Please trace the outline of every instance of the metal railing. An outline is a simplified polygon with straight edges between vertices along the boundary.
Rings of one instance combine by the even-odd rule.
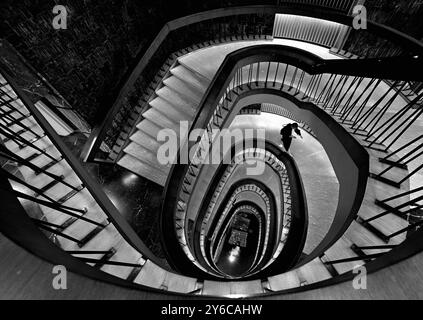
[[[13,79],[2,70],[1,75],[0,93],[1,97],[0,120],[0,160],[1,164],[0,173],[1,177],[10,181],[12,189],[1,186],[2,190],[10,196],[19,199],[34,224],[45,233],[52,242],[61,248],[63,241],[72,243],[82,250],[75,252],[67,250],[71,254],[84,262],[93,264],[99,268],[106,265],[115,266],[126,266],[140,269],[147,260],[158,261],[142,242],[105,194],[101,187],[90,175],[32,103],[14,83]],[[83,250],[84,246],[98,234],[106,229],[110,230],[112,224],[117,229],[122,237],[122,241],[126,241],[140,252],[139,263],[132,263],[112,258],[117,251],[113,248],[106,250]],[[68,232],[69,228],[77,223],[91,232],[82,237]],[[82,204],[74,206],[66,204],[74,197],[78,197],[80,193],[84,204],[92,196],[92,203],[88,201],[90,208]]]
[[[249,91],[269,90],[282,92],[291,96],[299,101],[312,103],[332,116],[341,125],[350,128],[350,134],[361,136],[360,144],[367,149],[394,155],[420,139],[408,141],[404,144],[400,143],[406,133],[421,116],[420,97],[416,98],[412,103],[404,102],[399,95],[395,85],[401,78],[406,79],[407,75],[395,68],[388,79],[398,79],[391,85],[376,76],[380,69],[379,63],[384,64],[382,60],[374,61],[373,67],[363,71],[359,63],[353,72],[351,67],[356,61],[340,61],[315,62],[296,59],[295,64],[290,61],[290,57],[285,57],[283,63],[276,60],[266,60],[266,45],[255,48],[243,49],[229,55],[217,73],[200,107],[208,110],[206,115],[199,115],[194,123],[193,128],[204,128],[205,132],[200,141],[196,145],[195,160],[199,160],[208,153],[213,129],[221,129],[227,125],[226,121],[236,105],[239,98]],[[171,188],[177,190],[173,195],[178,195],[174,212],[179,225],[183,225],[184,212],[198,176],[201,170],[200,161],[192,161],[185,169],[184,173],[174,167],[168,180],[167,191]],[[349,248],[356,256],[331,261],[325,260],[325,264],[329,269],[332,265],[355,261],[370,261],[381,256],[381,254],[364,254],[366,247],[354,245]],[[386,236],[386,240],[409,231],[415,229],[423,222],[419,221]],[[422,169],[420,165],[402,178],[401,184],[413,178]],[[420,197],[404,202],[402,206],[407,207],[411,202],[421,201]],[[180,187],[170,186],[169,181],[180,181]],[[401,213],[403,215],[420,208],[420,205]],[[275,47],[271,54],[278,55],[282,49]],[[332,63],[337,64],[339,73],[334,73]],[[409,160],[417,160],[414,156],[409,152]],[[367,222],[359,220],[364,227],[368,227]],[[423,147],[415,146],[414,154]],[[362,66],[371,64],[364,59]],[[410,60],[404,59],[404,68]],[[327,68],[331,73],[320,72]],[[381,172],[382,175],[390,170],[389,168]],[[180,180],[175,178],[182,173]],[[183,251],[188,251],[186,244]],[[255,49],[257,56],[253,57]]]
[[[269,57],[266,47],[249,49],[254,53],[245,51],[237,52],[229,57],[215,79],[202,104],[203,108],[196,118],[196,127],[222,126],[228,113],[242,92],[267,89],[276,90],[294,97],[300,102],[312,103],[329,114],[360,140],[367,149],[382,153],[386,157],[380,157],[379,161],[390,166],[372,175],[375,179],[390,186],[394,183],[402,187],[411,181],[406,190],[376,202],[384,211],[382,215],[372,217],[373,221],[385,216],[385,211],[409,218],[421,208],[421,188],[412,180],[418,179],[421,172],[421,151],[420,136],[411,138],[405,134],[417,124],[421,117],[421,96],[417,96],[414,100],[398,106],[399,97],[397,87],[404,88],[399,81],[421,81],[415,66],[421,66],[420,56],[400,60],[370,61],[328,62],[324,63],[311,56],[298,58],[299,51],[293,50],[289,53],[280,48]],[[120,226],[122,234],[128,236],[123,224],[119,224],[119,213],[109,206],[110,202],[101,192],[60,139],[56,135],[51,127],[17,87],[13,86],[13,81],[8,77],[8,81],[52,142],[78,175],[111,220]],[[1,101],[10,109],[1,113],[1,133],[6,139],[13,140],[18,148],[31,147],[39,154],[49,157],[49,153],[34,144],[43,136],[22,122],[24,114],[12,115],[16,110],[12,107],[15,97]],[[2,176],[24,186],[43,198],[18,191],[12,192],[13,197],[20,197],[52,208],[73,218],[84,220],[82,208],[77,209],[64,206],[58,201],[49,199],[43,190],[32,186],[18,177],[13,177],[2,167]],[[379,254],[366,254],[362,252],[376,249],[395,250],[402,246],[389,244],[385,246],[363,245],[355,245],[350,248],[357,256],[327,261],[325,265],[335,265],[351,261],[370,261],[369,263],[381,261],[386,256]],[[1,148],[2,157],[27,166],[36,172],[45,173],[46,168],[33,166],[30,158],[23,159]],[[416,238],[415,230],[422,224],[418,221],[410,223],[407,227],[385,236],[387,241],[400,234],[409,233],[412,239]],[[34,217],[34,222],[49,233],[60,232],[60,226],[52,225]],[[392,170],[406,168],[412,169],[399,180],[383,177]],[[110,257],[111,251],[85,251],[86,255],[97,254]],[[101,265],[106,259],[95,259],[84,257],[84,261]],[[23,130],[33,136],[29,139],[15,133]],[[60,176],[49,176],[57,183],[64,183]],[[371,221],[361,220],[361,225],[371,228]],[[180,187],[170,190],[168,181],[168,191],[185,192]],[[399,64],[393,68],[387,68],[393,61]],[[14,125],[21,127],[19,131],[9,129]],[[178,171],[173,168],[172,173],[178,179]],[[389,86],[385,80],[396,81]],[[284,62],[280,62],[279,58],[285,54]],[[380,88],[384,94],[377,95]],[[50,161],[58,161],[53,156]],[[206,112],[210,106],[211,113]],[[384,235],[378,234],[384,240]],[[104,224],[97,226],[103,228]],[[199,146],[205,149],[205,145]]]
[[[358,1],[354,0],[278,0],[276,5],[283,6],[296,6],[300,5],[309,6],[323,7],[329,9],[339,11],[346,14],[350,13],[352,6]]]
[[[327,19],[335,22],[342,26],[347,27],[352,26],[352,19],[349,15],[351,8],[356,2],[352,0],[334,1],[317,0],[303,1],[299,0],[287,1],[282,0],[275,6],[256,6],[238,7],[213,10],[207,14],[203,13],[196,14],[169,22],[161,31],[126,82],[113,105],[108,112],[102,124],[94,128],[84,151],[83,158],[87,161],[115,162],[139,116],[148,106],[148,102],[155,89],[179,55],[183,55],[203,47],[231,41],[272,38],[272,34],[275,14],[282,12],[295,15],[304,15],[321,19]],[[396,52],[406,53],[412,52],[419,46],[417,42],[401,33],[369,21],[367,32],[389,43],[389,48],[399,48]],[[376,50],[373,40],[367,40],[370,46]],[[367,56],[378,57],[383,56],[379,52]],[[322,41],[328,37],[322,34]],[[301,36],[294,39],[302,40]],[[351,37],[345,32],[345,37]],[[339,40],[344,36],[343,32]]]

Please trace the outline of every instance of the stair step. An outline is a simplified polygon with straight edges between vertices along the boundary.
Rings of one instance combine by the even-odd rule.
[[[132,270],[126,279],[126,280],[130,282],[134,282],[135,278],[136,279],[142,268],[141,265],[140,267],[136,267],[132,269]]]
[[[107,261],[108,261],[115,255],[116,251],[116,249],[112,248],[105,254],[104,254],[94,266],[94,267],[99,269],[103,267]]]
[[[121,241],[114,247],[116,250],[116,254],[108,261],[113,262],[120,262],[127,263],[140,266],[119,266],[110,264],[106,264],[100,269],[105,272],[110,273],[118,277],[123,279],[127,279],[130,277],[134,277],[134,280],[139,271],[137,270],[141,270],[142,266],[145,262],[141,254],[125,241]],[[133,276],[135,272],[135,277]]]
[[[163,128],[160,127],[153,122],[147,119],[143,119],[137,126],[137,130],[138,129],[149,135],[150,137],[156,141],[157,141],[157,138],[159,131],[163,129]]]
[[[93,223],[79,219],[67,228],[64,232],[68,235],[74,238],[79,239],[77,244],[64,240],[60,240],[61,247],[66,250],[80,250],[82,246],[84,251],[107,251],[112,247],[113,247],[118,239],[115,234],[114,227],[108,222],[106,217],[101,210],[93,210],[90,208],[84,216],[84,217],[102,225],[101,227]]]
[[[189,83],[198,89],[200,92],[205,93],[208,87],[209,83],[208,79],[204,78],[203,78],[185,67],[183,65],[179,64],[179,65],[171,70],[171,73],[180,79],[181,79]]]
[[[198,107],[198,103],[195,101],[189,101],[170,88],[166,86],[163,87],[156,91],[156,94],[166,101],[174,106],[179,110],[183,110],[183,112],[190,114],[194,114],[197,107]]]
[[[33,153],[29,156],[23,159],[26,160],[28,162],[30,162],[41,155],[41,153],[35,152]]]
[[[103,227],[97,226],[82,239],[80,241],[78,244],[79,247],[81,248],[85,245],[91,240],[105,228]]]
[[[385,234],[376,227],[373,225],[369,223],[364,221],[360,218],[357,219],[358,223],[360,223],[360,224],[374,235],[386,243],[390,242],[389,241],[389,237],[388,239],[386,234]]]
[[[386,215],[372,221],[368,222],[364,221],[366,218],[360,215],[357,220],[360,224],[371,232],[379,238],[387,243],[394,244],[398,244],[402,242],[406,237],[406,233],[400,234],[394,237],[390,238],[386,237],[408,226],[409,225],[407,221],[390,213]]]
[[[186,69],[192,73],[202,81],[209,83],[212,81],[212,77],[205,76],[205,75],[196,70],[196,68],[188,64],[183,61],[184,59],[182,58],[180,59],[178,59],[178,63],[184,67]],[[218,42],[216,43],[221,43],[219,42]]]
[[[23,120],[28,118],[30,116],[28,115],[19,115],[19,117],[18,118],[8,119],[7,120],[8,123],[6,124],[9,126],[11,126],[15,124],[21,123]]]
[[[191,86],[190,84],[175,76],[171,76],[163,81],[164,84],[169,87],[176,92],[181,95],[185,98],[190,101],[191,100],[195,101],[197,104],[201,101],[202,97],[202,93],[198,91],[195,87]]]
[[[140,130],[137,130],[130,138],[131,141],[137,143],[142,146],[155,153],[156,153],[159,147],[160,147],[160,143],[154,138],[153,138],[148,134]]]
[[[21,130],[19,129],[23,129],[26,130],[26,134],[33,136],[34,134],[28,130],[31,130],[37,134],[39,135],[43,135],[43,131],[36,122],[33,118],[32,116],[28,116],[24,118],[19,122],[20,124],[17,123],[13,124],[9,124],[9,129],[15,132]]]
[[[141,161],[133,156],[129,154],[125,154],[118,162],[119,165],[135,173],[156,183],[160,185],[160,186],[164,186],[167,180],[167,176],[164,172],[157,168],[149,165]]]
[[[40,168],[41,170],[46,171],[52,167],[60,161],[56,160],[52,160]],[[42,171],[39,171],[35,172],[35,175],[38,175],[42,173]]]
[[[63,224],[61,224],[60,228],[61,230],[65,230],[67,228],[79,219],[76,217],[72,217],[68,218]]]
[[[64,160],[56,162],[49,168],[48,167],[48,172],[57,176],[61,175],[65,176],[65,181],[72,184],[77,185],[81,183],[71,168],[66,164]],[[20,168],[21,173],[26,177],[27,181],[31,181],[31,184],[36,187],[40,188],[53,179],[53,178],[43,173],[35,174],[37,173],[25,165]],[[51,159],[44,157],[43,162],[37,166],[42,168],[46,164],[50,163]]]
[[[31,145],[40,140],[44,138],[46,136],[44,135],[41,135],[37,136],[33,138],[30,141],[29,139],[29,144],[31,144]],[[24,148],[24,146],[18,148],[20,148],[20,149]]]
[[[328,259],[329,261],[333,261],[358,257],[351,249],[352,243],[347,239],[342,236],[339,240],[326,250],[324,254]],[[345,262],[334,264],[332,264],[336,271],[340,274],[347,272],[354,269],[356,267],[364,264],[364,261],[360,260],[355,261]]]
[[[3,101],[0,102],[0,107],[2,107],[12,103],[12,102],[17,100],[17,98],[11,98],[5,95],[1,95],[1,97]],[[13,108],[12,110],[14,111]]]
[[[178,136],[179,134],[180,129],[179,126],[179,122],[174,121],[168,118],[163,114],[157,110],[153,108],[151,108],[143,114],[143,118],[144,117],[163,129],[170,129],[174,131]]]
[[[50,189],[57,185],[61,181],[54,179],[48,183],[41,188],[39,193],[35,193],[34,196],[35,197],[37,197],[43,194],[44,194]],[[61,180],[63,180],[63,178],[65,177],[61,176]]]
[[[26,132],[26,130],[25,129],[21,129],[17,132],[16,133],[17,136],[21,136],[22,134]],[[6,136],[3,140],[3,141],[5,144],[10,141],[11,141],[11,138],[7,137]]]
[[[34,146],[42,150],[49,151],[49,154],[54,157],[59,158],[61,157],[60,153],[57,150],[52,144],[52,143],[48,138],[47,136],[43,136],[42,138],[33,143]],[[20,148],[16,147],[12,148],[9,148],[10,151],[14,152],[21,157],[25,158],[26,155],[30,152],[36,152],[38,151],[30,146],[26,146],[25,148]],[[30,141],[33,137],[34,138],[32,134],[31,133],[31,137],[26,141]]]
[[[160,170],[165,174],[167,174],[168,173],[170,169],[170,165],[164,165],[160,164],[157,158],[157,154],[152,152],[149,150],[143,147],[137,143],[130,143],[124,150],[125,153],[133,156],[143,162]]]
[[[157,110],[163,114],[167,115],[168,118],[175,121],[181,121],[185,120],[187,121],[191,121],[193,117],[193,114],[185,113],[183,109],[179,109],[160,97],[157,97],[154,99],[149,103],[151,107]]]
[[[10,109],[4,110],[6,109],[1,108],[2,112],[0,112],[0,116],[5,117],[9,116],[15,119],[21,116],[21,114],[17,111],[14,109]],[[0,103],[1,106],[4,103]]]
[[[141,271],[138,275],[134,281],[136,283],[140,283],[139,284],[153,287],[160,288],[162,284],[163,284],[166,277],[166,271],[153,263],[149,259],[145,264]]]
[[[73,189],[65,195],[58,200],[56,201],[60,204],[62,204],[70,199],[81,191],[84,187],[82,185],[78,187],[78,190],[75,190]]]
[[[270,284],[270,289],[274,291],[285,290],[298,287],[300,286],[300,280],[296,271],[292,270],[287,272],[280,274],[276,276],[272,276],[268,278],[269,286]]]
[[[328,279],[332,277],[332,275],[327,268],[323,262],[318,258],[317,258],[304,265],[297,270],[298,275],[299,274],[300,278],[304,279],[307,283],[308,284],[310,284]]]
[[[335,269],[333,265],[328,263],[329,261],[329,259],[323,254],[320,258],[321,261],[324,265],[326,269],[331,276],[331,277],[335,277],[339,275],[338,271]]]
[[[381,246],[387,244],[381,238],[377,236],[365,227],[356,221],[352,221],[351,225],[345,233],[344,237],[348,238],[353,244],[360,246]],[[370,253],[377,253],[381,251],[379,250],[377,251],[373,251]]]

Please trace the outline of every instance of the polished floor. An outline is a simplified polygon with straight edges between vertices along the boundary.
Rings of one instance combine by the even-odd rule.
[[[254,261],[259,239],[258,235],[259,233],[259,221],[252,216],[246,240],[246,245],[237,247],[230,243],[231,231],[225,237],[223,248],[216,262],[217,267],[226,274],[237,277],[242,275],[248,271]]]
[[[163,263],[167,264],[164,258],[164,254],[161,245],[159,229],[159,213],[161,209],[162,197],[162,188],[156,184],[121,167],[116,165],[84,163],[85,167],[103,188],[104,191],[119,211],[131,225],[139,236],[155,255],[162,259]],[[78,134],[68,136],[63,138],[71,149],[75,155],[79,156],[85,141],[85,136]]]
[[[325,154],[319,151],[319,146],[311,142],[306,138],[303,140],[294,141],[294,144],[291,150],[298,163],[305,186],[306,185],[314,191],[318,189],[324,190],[328,188],[321,182],[322,180],[317,181],[317,185],[311,188],[312,184],[307,182],[306,174],[313,175],[313,180],[317,170],[323,178],[321,179],[333,177],[333,172],[326,161]],[[275,123],[270,125],[270,130],[269,127],[270,118],[262,124],[270,131],[270,139],[278,139],[278,132],[283,122],[284,121],[277,116],[270,115]],[[317,225],[326,218],[330,216],[330,209],[326,208],[320,217],[316,216],[316,223]],[[331,194],[325,194],[321,193],[322,198],[319,201],[319,209],[323,200],[326,204],[328,201],[328,197],[333,195]],[[131,176],[122,175],[121,178],[122,182],[126,181],[131,186]],[[320,229],[316,226],[316,232],[309,230],[310,235],[314,233],[318,234]],[[310,242],[307,245],[313,248],[314,242]],[[314,225],[311,220],[310,226]],[[264,113],[260,116],[266,116]],[[133,189],[130,186],[128,190]],[[313,195],[309,198],[313,199]],[[119,202],[115,205],[119,206]],[[307,194],[307,187],[306,189],[306,196]]]
[[[329,159],[325,151],[320,143],[316,139],[302,129],[303,139],[294,139],[290,150],[297,164],[304,186],[308,207],[309,221],[306,244],[305,243],[304,253],[308,254],[317,246],[326,234],[333,220],[338,204],[338,198],[339,184]],[[257,128],[265,128],[267,139],[277,144],[281,144],[279,130],[286,124],[293,121],[281,116],[267,113],[261,113],[261,115],[241,115],[237,116],[231,126],[231,128],[251,128],[251,123],[254,123]]]
[[[309,223],[307,239],[304,250],[305,255],[310,253],[324,237],[331,224],[337,208],[339,185],[328,156],[319,142],[309,134],[305,133],[304,140],[294,140],[291,150],[298,166],[304,184],[309,214]],[[274,44],[295,47],[312,52],[323,59],[338,59],[340,58],[330,53],[328,48],[293,40],[277,39],[271,40],[249,41],[234,42],[205,48],[191,53],[181,58],[180,62],[207,78],[212,80],[227,54],[245,47],[262,44]],[[266,128],[266,137],[275,143],[280,144],[280,137],[279,132],[282,126],[291,121],[280,116],[263,113],[259,116],[253,115],[238,115],[230,127],[251,128],[252,123],[259,128]]]
[[[0,247],[2,254],[0,258],[0,284],[0,299],[52,299],[56,300],[67,299],[109,299],[128,300],[167,299],[171,300],[184,299],[183,296],[127,289],[97,281],[68,272],[67,290],[55,290],[52,285],[53,276],[52,271],[53,265],[42,260],[27,252],[0,234]],[[367,278],[367,290],[353,290],[351,281],[324,288],[293,294],[270,296],[267,299],[297,300],[310,299],[316,300],[321,299],[423,299],[423,275],[421,271],[421,266],[423,262],[423,254],[421,253],[413,257],[373,274],[369,274]],[[189,299],[204,299],[204,297],[193,297]]]

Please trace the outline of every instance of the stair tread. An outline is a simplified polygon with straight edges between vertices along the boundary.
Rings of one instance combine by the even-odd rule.
[[[160,127],[153,122],[148,119],[144,119],[139,123],[138,123],[136,127],[140,130],[149,135],[151,138],[156,140],[157,142],[157,136],[160,130],[164,129]]]
[[[158,148],[160,147],[160,143],[154,138],[153,138],[148,134],[140,130],[137,130],[130,138],[131,141],[140,145],[148,149],[153,152],[157,152]]]
[[[116,244],[120,237],[119,233],[117,231],[112,224],[109,224],[88,241],[83,247],[79,247],[77,243],[64,239],[60,241],[61,246],[64,250],[87,251],[91,250],[100,251],[107,251]],[[80,220],[84,224],[79,224],[74,231],[67,230],[66,234],[70,233],[75,235],[77,239],[81,240],[91,232],[95,230],[98,226]]]
[[[158,96],[149,103],[152,108],[156,109],[160,112],[167,115],[169,119],[171,119],[177,121],[182,121],[184,120],[191,121],[193,117],[193,113],[189,114],[190,113],[185,113],[185,110],[179,109],[170,103]]]
[[[166,182],[167,175],[157,168],[151,166],[143,162],[129,154],[125,154],[118,162],[119,165],[133,172],[154,182],[160,185],[160,186],[164,186]]]
[[[202,97],[202,93],[190,84],[175,76],[171,76],[163,81],[164,84],[184,97],[190,100],[194,100],[198,103],[200,102]]]
[[[176,68],[172,68],[171,73],[178,77],[179,78],[184,80],[188,82],[199,90],[204,93],[206,91],[209,84],[209,81],[204,78],[202,78],[198,75],[194,73],[190,70],[183,66],[183,65],[179,64]]]
[[[351,248],[352,243],[347,239],[345,237],[341,237],[337,242],[332,245],[329,249],[325,251],[325,255],[329,261],[333,261],[338,260],[350,258],[357,257],[357,256]],[[354,261],[332,264],[336,271],[340,274],[351,271],[356,267],[364,264],[364,261],[360,260],[356,260],[358,261]]]
[[[369,222],[369,223],[381,232],[387,236],[408,226],[409,225],[407,221],[391,213],[389,213],[379,218]],[[363,202],[359,212],[359,216],[363,219],[368,219],[373,217],[383,212],[384,210],[378,207],[373,201],[365,199]],[[406,233],[404,233],[390,239],[390,243],[399,243],[403,241],[406,237]]]
[[[157,154],[152,152],[149,150],[136,143],[130,143],[124,150],[125,153],[131,155],[141,161],[151,166],[155,167],[161,171],[166,174],[168,173],[170,169],[170,165],[164,165],[160,164],[157,158]]]
[[[143,114],[143,118],[144,117],[163,129],[170,129],[179,134],[179,122],[170,119],[165,115],[153,108],[151,108]]]
[[[382,246],[387,244],[383,240],[379,238],[363,226],[355,221],[353,221],[348,229],[345,233],[344,236],[350,240],[354,244],[358,246]],[[366,253],[373,253],[384,252],[385,250],[376,249],[369,252],[366,251]]]
[[[110,261],[123,262],[135,264],[139,264],[142,259],[142,255],[125,241],[122,240],[114,247],[116,250],[115,254],[108,260]],[[105,264],[101,269],[103,271],[114,275],[120,278],[125,279],[128,277],[134,268],[134,267],[125,266],[109,265]]]
[[[210,78],[197,70],[196,71],[196,67],[191,65],[192,64],[187,61],[184,61],[184,59],[183,57],[178,59],[178,63],[186,69],[192,73],[202,81],[209,83],[212,81],[212,75]]]
[[[89,212],[89,217],[96,221],[101,221],[107,218],[95,200],[93,199],[91,195],[87,189],[82,189],[74,196],[61,204],[68,207],[80,209],[87,208],[87,215]],[[66,219],[70,217],[69,215],[48,207],[44,207],[42,208],[44,215],[48,221],[56,224],[61,225]],[[80,214],[79,212],[75,214]]]
[[[163,87],[156,91],[156,94],[173,105],[177,108],[180,109],[189,114],[194,114],[195,111],[198,106],[198,102],[194,101],[189,101],[170,88],[166,86]]]
[[[63,160],[56,162],[51,166],[47,170],[47,172],[54,174],[58,176],[62,175],[65,177],[65,181],[72,185],[77,186],[81,184],[80,180],[69,165]],[[33,170],[25,166],[21,166],[20,171],[23,175],[26,181],[31,182],[31,184],[37,187],[41,187],[53,179],[53,178],[43,173],[37,175]],[[51,161],[47,161],[44,163],[49,164],[53,160],[49,159]]]
[[[274,291],[284,290],[299,287],[300,285],[300,280],[296,271],[293,270],[274,276],[268,278],[270,289]]]
[[[167,272],[163,269],[156,265],[152,262],[148,260],[134,281],[135,282],[140,284],[157,288],[161,287],[165,280],[166,274]]]
[[[328,279],[332,277],[331,275],[323,263],[319,258],[317,258],[313,260],[297,269],[298,274],[308,283],[306,284],[310,284]]]

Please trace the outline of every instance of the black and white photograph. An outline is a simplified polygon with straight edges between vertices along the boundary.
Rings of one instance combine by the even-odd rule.
[[[151,318],[176,319],[233,317],[263,319],[282,312],[275,300],[423,300],[423,0],[1,0],[0,13],[0,300],[135,300],[134,307],[150,311]]]

